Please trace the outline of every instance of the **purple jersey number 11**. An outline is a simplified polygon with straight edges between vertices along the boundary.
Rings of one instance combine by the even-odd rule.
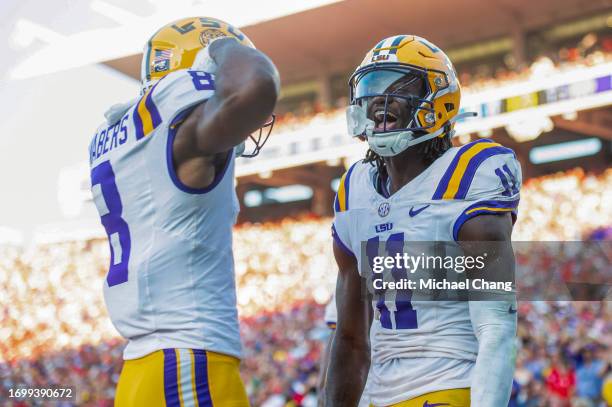
[[[418,328],[417,312],[413,307],[411,302],[412,292],[409,290],[399,290],[396,294],[394,318],[395,320],[395,329],[414,329]],[[388,329],[393,329],[393,325],[391,319],[392,315],[385,302],[385,298],[384,289],[377,293],[378,299],[376,306],[380,313],[380,322],[382,327]],[[385,245],[385,250],[388,256],[393,257],[397,254],[403,252],[404,238],[404,232],[389,235]],[[379,236],[376,236],[367,240],[366,247],[366,254],[371,268],[375,257],[378,256]],[[391,274],[396,281],[400,281],[403,278],[407,278],[406,271],[393,268]],[[380,276],[375,278],[381,279]]]
[[[112,167],[109,161],[104,161],[91,170],[91,178],[92,190],[100,189],[101,197],[97,197],[97,199],[103,198],[104,204],[97,202],[97,206],[100,213],[101,222],[104,227],[108,237],[111,253],[111,258],[109,270],[107,277],[107,282],[110,287],[124,283],[128,281],[128,265],[131,248],[131,241],[129,227],[125,220],[121,217],[123,208]]]

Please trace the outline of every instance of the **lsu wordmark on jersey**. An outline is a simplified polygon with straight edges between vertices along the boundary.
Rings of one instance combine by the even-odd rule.
[[[342,178],[334,204],[335,216],[332,231],[337,245],[357,259],[360,274],[370,267],[362,267],[362,242],[397,241],[456,241],[462,224],[477,215],[510,213],[516,219],[521,181],[521,170],[513,151],[489,140],[484,139],[459,147],[451,148],[419,175],[391,196],[374,165],[360,161],[352,165]],[[372,303],[376,314],[371,333],[372,364],[369,377],[369,390],[373,405],[392,405],[428,393],[451,389],[469,388],[471,372],[478,352],[478,344],[471,324],[468,302],[440,301],[420,301],[396,303],[386,299]]]

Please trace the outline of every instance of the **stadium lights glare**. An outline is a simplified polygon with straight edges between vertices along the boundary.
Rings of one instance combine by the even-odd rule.
[[[552,131],[554,127],[552,120],[546,116],[540,116],[534,115],[528,118],[508,124],[505,128],[509,135],[518,142],[525,142],[533,140],[540,136],[542,133]]]
[[[573,121],[577,119],[578,115],[576,111],[571,111],[573,112],[569,112],[562,114],[562,117],[563,119]]]
[[[597,138],[590,138],[586,139],[535,147],[529,151],[529,159],[534,164],[541,164],[558,161],[594,155],[601,151],[602,145],[601,141]]]
[[[291,202],[309,199],[313,197],[313,189],[305,185],[297,185],[290,185],[282,187],[274,188],[270,188],[264,191],[264,196],[268,199],[281,203]]]

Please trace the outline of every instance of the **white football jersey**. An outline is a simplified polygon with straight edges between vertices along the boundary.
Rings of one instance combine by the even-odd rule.
[[[207,72],[182,70],[167,75],[150,89],[115,123],[101,125],[90,144],[91,185],[93,198],[108,236],[111,255],[110,268],[104,284],[104,296],[113,324],[128,341],[124,354],[125,359],[139,358],[162,348],[198,348],[240,357],[241,349],[237,316],[232,241],[232,230],[239,208],[234,186],[234,151],[229,151],[224,168],[209,187],[198,189],[191,188],[181,183],[174,170],[172,147],[178,125],[194,107],[214,95],[214,77]]]
[[[341,179],[334,205],[335,215],[332,231],[337,245],[357,259],[360,273],[372,273],[369,264],[362,264],[362,257],[367,258],[373,253],[361,253],[363,242],[373,242],[376,251],[381,250],[377,242],[402,242],[455,241],[462,225],[468,220],[481,214],[497,214],[509,212],[516,218],[521,182],[521,169],[513,151],[489,140],[484,139],[459,147],[451,148],[419,175],[390,197],[381,181],[376,166],[360,161],[352,165]],[[375,313],[371,334],[372,347],[371,394],[374,405],[386,405],[400,402],[429,392],[453,388],[470,387],[470,372],[478,351],[478,343],[472,328],[468,301],[396,301],[386,297],[382,300],[373,302]],[[372,255],[385,255],[377,252]]]

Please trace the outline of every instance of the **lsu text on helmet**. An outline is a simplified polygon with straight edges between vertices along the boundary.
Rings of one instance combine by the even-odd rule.
[[[453,135],[454,122],[464,115],[459,115],[461,90],[454,67],[445,53],[432,43],[420,37],[412,35],[398,35],[384,39],[368,52],[363,60],[349,80],[350,94],[350,105],[347,111],[347,121],[350,134],[354,136],[365,136],[373,151],[382,156],[395,156],[411,146],[436,137],[445,137]]]
[[[170,73],[178,70],[192,68],[198,53],[209,45],[214,39],[224,37],[232,37],[247,47],[256,48],[250,39],[237,28],[221,20],[209,17],[192,17],[182,19],[168,24],[159,29],[148,41],[145,46],[141,68],[141,84],[143,93],[155,83]],[[255,146],[245,153],[245,142],[241,143],[237,148],[237,155],[245,157],[253,157],[257,155],[271,134],[275,118],[273,114],[269,121],[253,134],[248,136]]]
[[[197,53],[208,45],[211,40],[221,37],[234,37],[244,45],[255,48],[252,42],[240,30],[225,22],[211,17],[193,17],[179,20],[168,24],[159,29],[147,42],[144,49],[141,70],[141,83],[144,90],[166,75],[177,70],[190,68],[194,63]]]

